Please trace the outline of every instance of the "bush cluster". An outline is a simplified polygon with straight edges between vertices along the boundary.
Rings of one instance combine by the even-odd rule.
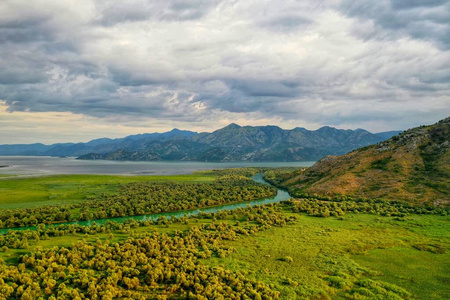
[[[337,217],[343,217],[347,213],[365,213],[376,214],[384,216],[392,216],[399,217],[396,219],[400,220],[409,214],[434,214],[447,215],[447,211],[444,208],[420,206],[412,206],[406,203],[402,202],[391,201],[378,199],[374,200],[366,200],[368,199],[353,201],[331,201],[312,199],[307,199],[303,198],[289,202],[294,212],[304,212],[311,216],[326,217],[334,216]]]
[[[248,201],[268,197],[276,194],[276,188],[257,183],[246,177],[234,175],[220,177],[212,183],[142,182],[123,185],[117,195],[106,194],[96,198],[88,199],[80,204],[56,206],[45,206],[33,208],[9,210],[0,210],[0,228],[8,228],[30,226],[35,226],[42,223],[46,224],[75,221],[141,215],[192,209],[236,202]]]
[[[35,251],[22,257],[17,265],[8,265],[0,261],[0,299],[36,299],[40,297],[44,299],[111,299],[115,298],[134,299],[177,299],[181,298],[200,299],[279,299],[279,293],[266,284],[251,280],[239,272],[232,272],[219,267],[209,267],[202,264],[200,260],[214,256],[224,257],[234,250],[222,245],[221,241],[233,239],[240,235],[248,235],[275,226],[282,226],[294,219],[277,211],[276,204],[264,207],[251,207],[208,215],[200,215],[195,218],[213,218],[211,223],[195,226],[184,232],[176,231],[170,235],[153,232],[131,237],[120,243],[102,242],[98,239],[97,244],[89,244],[84,241],[79,241],[68,248],[56,247],[45,249],[39,248]],[[37,236],[48,236],[84,231],[88,234],[98,232],[104,232],[113,228],[147,226],[149,223],[130,221],[124,224],[110,222],[104,225],[95,225],[88,227],[73,225],[65,225],[52,228],[39,227],[32,235]],[[219,217],[230,216],[237,213],[242,221],[232,224],[214,221]],[[161,219],[153,223],[164,224],[174,222],[183,222],[187,219]],[[31,231],[18,231],[6,234],[22,238]]]

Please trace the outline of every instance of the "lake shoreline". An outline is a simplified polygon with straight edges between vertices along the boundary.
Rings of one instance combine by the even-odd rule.
[[[182,175],[191,174],[198,171],[220,169],[248,167],[260,167],[264,168],[281,167],[309,167],[316,162],[231,162],[202,162],[180,161],[155,161],[151,162],[147,161],[140,162],[132,161],[89,160],[78,160],[74,157],[11,156],[0,156],[0,165],[7,165],[10,167],[4,168],[0,168],[0,175],[34,176],[84,174],[107,175],[140,176],[167,175]]]

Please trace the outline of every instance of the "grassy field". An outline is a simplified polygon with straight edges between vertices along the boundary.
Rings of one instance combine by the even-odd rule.
[[[366,214],[347,214],[343,221],[333,217],[320,218],[297,214],[284,210],[284,214],[297,216],[297,220],[292,224],[267,230],[250,236],[242,236],[232,241],[223,241],[227,247],[232,247],[236,250],[230,255],[224,258],[215,257],[203,260],[203,263],[212,266],[222,266],[226,269],[243,272],[250,278],[273,285],[274,289],[281,291],[282,299],[369,299],[388,293],[391,289],[405,293],[405,298],[422,299],[448,299],[450,278],[450,246],[449,217],[413,215],[408,217],[406,221],[398,221],[393,217],[384,217]],[[0,253],[0,257],[8,263],[17,263],[19,256],[34,251],[38,247],[69,246],[80,239],[84,239],[93,244],[99,239],[120,242],[128,237],[129,233],[115,231],[111,234],[105,233],[94,235],[72,235],[61,237],[53,237],[48,240],[42,240],[26,249],[11,249],[5,253]],[[191,220],[188,224],[154,225],[133,229],[133,234],[157,231],[163,233],[169,233],[186,230],[190,227],[212,222],[211,219]],[[233,224],[237,221],[230,218],[216,221]],[[365,292],[368,297],[361,297]],[[237,218],[243,223],[245,219]]]
[[[344,221],[333,218],[318,218],[300,215],[296,224],[259,233],[255,236],[247,237],[229,242],[227,246],[233,247],[237,250],[228,257],[205,260],[206,264],[223,266],[232,270],[247,272],[249,277],[268,283],[274,284],[276,289],[282,291],[283,299],[323,298],[341,299],[354,297],[359,299],[359,282],[367,278],[382,286],[385,283],[394,284],[406,290],[418,299],[448,299],[450,295],[449,291],[450,275],[450,234],[448,217],[432,216],[415,216],[407,223],[396,221],[390,217],[362,214],[349,214]],[[413,247],[419,244],[441,245],[446,253],[434,253],[427,251],[420,251]],[[417,232],[413,226],[420,227]]]
[[[381,273],[378,279],[401,286],[415,295],[420,299],[450,299],[450,280],[449,276],[450,264],[450,258],[448,254],[436,254],[425,251],[418,251],[417,249],[400,247],[396,247],[388,249],[375,249],[368,254],[359,256],[354,258],[356,262],[367,267],[381,271]]]
[[[133,182],[148,181],[208,182],[214,180],[215,177],[196,174],[195,175],[157,176],[127,176],[105,175],[63,175],[47,176],[28,178],[5,178],[0,181],[0,209],[10,209],[32,207],[47,205],[56,205],[77,203],[84,200],[87,196],[93,196],[104,193],[115,193],[120,185]]]
[[[274,227],[248,236],[240,235],[234,240],[221,240],[226,248],[233,248],[234,252],[223,258],[216,256],[201,261],[208,266],[222,266],[226,269],[244,273],[248,278],[263,282],[280,291],[282,299],[378,299],[400,299],[404,298],[421,299],[450,299],[450,216],[410,214],[404,218],[386,217],[374,214],[348,213],[343,217],[320,218],[292,212],[287,205],[278,207],[285,216],[296,216],[296,221],[282,227]],[[0,209],[76,203],[88,197],[106,193],[115,193],[122,184],[144,181],[209,182],[217,178],[213,173],[175,176],[113,176],[91,175],[66,175],[30,178],[5,178],[0,181]],[[35,251],[39,248],[68,247],[82,239],[94,245],[98,239],[103,241],[120,242],[131,236],[129,231],[116,231],[92,235],[72,234],[30,242],[28,249],[11,249],[0,253],[0,258],[13,265],[17,265],[21,256]],[[192,227],[213,222],[209,217],[202,219],[191,219],[187,222],[167,225],[153,225],[131,229],[133,235],[148,232],[172,233],[187,230]],[[244,225],[248,222],[242,214],[215,221],[234,225],[238,219]]]

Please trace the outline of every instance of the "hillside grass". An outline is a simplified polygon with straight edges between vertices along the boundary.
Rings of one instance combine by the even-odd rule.
[[[55,205],[72,204],[82,202],[86,197],[99,195],[103,193],[116,193],[120,185],[135,182],[163,182],[167,181],[186,182],[210,182],[214,180],[215,176],[209,176],[198,174],[194,175],[147,176],[129,176],[107,175],[63,175],[47,176],[28,178],[5,178],[0,181],[0,209],[9,209],[26,208],[47,205]]]
[[[335,197],[349,196],[355,198],[363,197],[372,199],[376,198],[405,201],[415,205],[437,205],[445,207],[450,206],[450,147],[448,143],[450,136],[450,127],[449,118],[432,125],[414,128],[406,131],[395,137],[375,145],[364,147],[338,157],[326,157],[304,172],[293,172],[289,174],[278,174],[278,176],[269,176],[270,181],[289,190],[294,197],[305,197],[312,195]]]
[[[307,298],[336,299],[371,299],[376,295],[386,297],[378,287],[393,284],[409,292],[417,299],[445,299],[449,297],[450,267],[450,237],[448,217],[434,216],[413,216],[408,223],[396,221],[392,218],[365,214],[349,214],[344,221],[336,218],[317,218],[299,214],[296,223],[282,228],[275,228],[259,233],[255,236],[243,237],[235,241],[227,242],[227,246],[233,247],[237,250],[226,258],[213,258],[203,262],[215,266],[223,266],[232,270],[245,272],[250,278],[274,285],[276,290],[281,290],[283,299],[303,299]],[[437,244],[444,248],[446,253],[434,253],[413,248],[419,244]],[[374,286],[368,289],[375,294],[364,298],[363,293],[368,292],[361,287],[367,278]]]

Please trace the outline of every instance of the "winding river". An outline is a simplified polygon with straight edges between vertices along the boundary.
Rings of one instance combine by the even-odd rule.
[[[279,202],[290,199],[291,197],[287,191],[277,188],[277,194],[273,196],[261,199],[243,202],[241,202],[197,209],[172,212],[168,212],[153,214],[121,217],[91,220],[87,221],[79,221],[51,224],[55,226],[69,224],[77,224],[83,226],[89,226],[94,222],[99,225],[107,223],[109,221],[119,222],[120,223],[132,219],[137,221],[156,220],[161,217],[169,218],[173,217],[180,218],[186,216],[198,215],[200,213],[213,213],[226,210],[232,210],[245,207]],[[33,230],[37,228],[35,225],[31,227],[21,227],[0,229],[0,233],[4,234],[11,230],[25,230],[29,229]],[[251,178],[256,182],[273,186],[263,179],[262,173],[258,173]]]

